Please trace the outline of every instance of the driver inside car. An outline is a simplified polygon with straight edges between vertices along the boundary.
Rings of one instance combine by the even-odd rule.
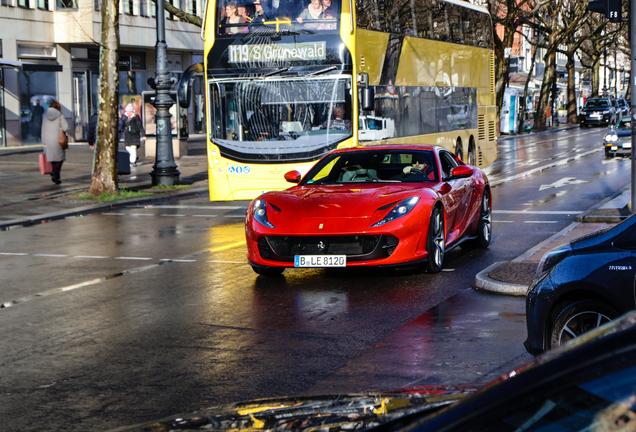
[[[419,171],[419,172],[424,173],[428,166],[428,164],[424,163],[420,163],[417,159],[413,164],[412,166],[408,166],[404,167],[403,172],[405,174],[409,174],[414,171],[416,172]]]

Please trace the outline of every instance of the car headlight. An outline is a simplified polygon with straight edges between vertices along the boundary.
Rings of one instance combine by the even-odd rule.
[[[615,134],[612,133],[605,135],[604,140],[610,142],[614,142],[618,140],[618,136]]]
[[[410,197],[403,200],[398,203],[383,219],[376,223],[371,225],[371,227],[377,227],[393,221],[404,216],[410,212],[416,205],[419,201],[421,197],[413,196],[415,197]]]
[[[537,269],[536,275],[539,276],[544,273],[547,272],[571,254],[572,250],[571,245],[567,244],[551,251],[547,252],[542,258]]]
[[[262,225],[268,228],[276,228],[272,223],[268,221],[267,214],[266,202],[263,200],[255,200],[253,208],[253,213],[254,219]]]

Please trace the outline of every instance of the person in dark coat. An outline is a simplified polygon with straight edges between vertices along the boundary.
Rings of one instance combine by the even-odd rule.
[[[40,104],[39,98],[35,100],[35,105],[32,110],[31,130],[35,136],[37,142],[41,142],[41,132],[43,116],[45,112],[44,108]]]
[[[121,127],[125,145],[130,155],[130,166],[136,166],[137,156],[137,150],[140,146],[140,139],[146,140],[146,134],[140,118],[134,110],[132,104],[128,104],[125,109],[125,119]]]
[[[97,130],[99,117],[96,111],[89,119],[89,124],[87,134],[87,140],[91,150],[94,150],[95,145],[97,136]]]

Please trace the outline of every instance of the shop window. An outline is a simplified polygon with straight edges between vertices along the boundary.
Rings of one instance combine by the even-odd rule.
[[[57,0],[56,8],[59,9],[78,9],[78,0]]]
[[[57,73],[53,72],[33,71],[26,71],[22,70],[20,73],[19,85],[20,91],[20,110],[22,137],[22,142],[37,142],[40,140],[42,119],[41,116],[34,116],[34,112],[46,112],[49,106],[50,102],[57,99]],[[33,109],[39,104],[44,110]]]

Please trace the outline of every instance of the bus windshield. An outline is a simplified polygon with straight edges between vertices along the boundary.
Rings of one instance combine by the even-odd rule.
[[[235,37],[247,34],[263,34],[291,32],[297,34],[330,33],[337,33],[339,28],[340,0],[226,0],[217,2],[217,35],[223,37]]]
[[[351,77],[334,78],[305,78],[246,80],[210,82],[212,139],[225,155],[237,160],[254,161],[273,159],[300,160],[314,160],[336,147],[338,143],[352,135],[351,106]]]

